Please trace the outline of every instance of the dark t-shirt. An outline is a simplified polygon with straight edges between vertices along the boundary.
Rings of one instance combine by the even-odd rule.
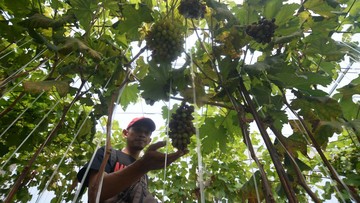
[[[100,168],[104,155],[105,148],[104,146],[100,148],[99,148],[96,153],[93,161],[90,167],[90,171],[92,169],[96,171],[98,171]],[[137,160],[119,150],[116,150],[116,153],[117,159],[123,166],[127,166]],[[106,166],[105,167],[105,172],[108,173],[114,172],[115,164],[117,163],[111,163],[111,157],[110,157],[107,162]],[[81,168],[77,175],[78,181],[81,182],[84,175],[88,166],[90,166],[88,162],[83,168]],[[85,186],[88,186],[89,182],[89,178],[87,175],[85,182],[84,181]]]
[[[106,201],[106,202],[129,203],[155,203],[157,202],[154,198],[149,192],[147,188],[147,177],[145,174],[139,181],[135,183],[130,187],[121,193]],[[111,173],[120,170],[133,163],[133,162],[137,160],[119,150],[116,150],[116,155],[116,159],[110,157],[108,161],[105,167],[105,173]],[[90,164],[90,169],[97,171],[99,170],[104,156],[105,147],[102,147],[97,150],[94,159],[91,165]],[[81,168],[77,175],[78,181],[81,182],[83,178],[89,163],[88,163],[82,168]],[[89,182],[88,174],[83,185],[88,186]],[[111,153],[111,156],[115,155],[115,153]],[[116,162],[113,161],[116,160]]]

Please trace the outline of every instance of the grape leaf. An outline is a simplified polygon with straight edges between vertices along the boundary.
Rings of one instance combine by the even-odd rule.
[[[119,34],[123,34],[126,33],[129,40],[138,40],[140,36],[140,32],[138,30],[143,23],[149,23],[153,21],[153,18],[151,14],[152,12],[147,5],[143,5],[143,4],[139,5],[139,9],[133,4],[126,4],[122,6],[122,13],[125,20],[118,22],[118,24]],[[134,13],[138,13],[135,16]]]
[[[213,151],[218,147],[223,151],[225,152],[226,150],[226,143],[228,139],[227,136],[227,131],[221,124],[220,127],[217,120],[222,118],[211,118],[207,117],[206,119],[205,117],[204,123],[206,123],[206,125],[202,125],[199,129],[201,139],[203,139],[202,144],[202,153],[209,153]]]
[[[134,84],[130,85],[127,85],[123,91],[120,99],[120,103],[125,111],[129,104],[134,103],[137,101],[138,97],[139,90],[138,88],[138,84]]]
[[[339,100],[339,103],[342,109],[344,117],[349,120],[353,120],[352,119],[357,117],[357,111],[354,111],[354,109],[358,109],[360,107],[353,100],[353,96],[357,94],[360,94],[360,86],[359,82],[356,82],[359,80],[354,80],[348,85],[346,85],[341,88],[338,89],[338,93],[333,96],[335,100],[336,99]]]
[[[334,11],[334,8],[333,8],[327,4],[327,2],[323,0],[306,0],[308,1],[304,2],[304,7],[315,12],[316,13],[321,15],[325,17],[332,17],[336,15],[331,11]]]
[[[78,51],[88,55],[92,58],[96,60],[101,60],[101,54],[96,51],[92,49],[88,46],[82,41],[80,39],[74,38],[69,37],[62,40],[64,41],[61,46],[60,46],[58,51],[63,54],[66,55],[71,53],[72,52],[76,52]]]
[[[275,24],[279,26],[284,25],[291,19],[294,18],[294,15],[297,9],[299,9],[300,5],[298,4],[293,3],[291,4],[285,4],[278,10],[277,10],[275,18],[276,19]]]
[[[268,19],[271,19],[275,17],[278,13],[278,9],[282,7],[282,2],[284,1],[280,0],[270,0],[266,1],[266,3],[264,7],[264,17]]]
[[[312,169],[312,168],[298,158],[295,157],[294,159],[300,170],[301,171],[311,171]],[[286,155],[284,161],[285,166],[290,169],[293,175],[296,176],[295,169],[294,169],[292,161],[290,161],[290,159],[288,155]]]
[[[71,11],[73,12],[80,23],[80,24],[85,31],[87,31],[90,29],[92,20],[93,14],[98,8],[97,1],[95,0],[69,0],[69,4],[72,5]]]
[[[327,61],[336,61],[341,60],[348,51],[348,48],[344,45],[340,44],[336,42],[332,39],[330,39],[319,34],[312,34],[308,36],[307,36],[304,41],[308,46],[304,51],[305,54],[313,55],[317,54],[321,54],[325,56]]]
[[[170,64],[161,64],[159,65],[151,61],[149,67],[150,67],[148,75],[142,80],[141,79],[141,83],[139,87],[140,90],[143,90],[141,94],[144,99],[151,101],[166,100],[166,102],[169,98],[170,86],[171,68]]]
[[[257,170],[248,180],[249,181],[245,182],[241,189],[238,191],[240,196],[242,197],[243,202],[247,202],[245,201],[248,200],[248,202],[261,202],[264,198],[263,190],[258,188],[261,188],[261,176],[260,171]],[[258,201],[258,193],[260,198]]]
[[[294,99],[292,103],[292,107],[297,110],[300,110],[303,115],[307,115],[307,112],[311,111],[312,112],[316,114],[320,119],[325,119],[330,120],[335,119],[342,115],[342,111],[340,106],[337,101],[328,97],[307,97],[302,99],[298,98],[299,99]]]

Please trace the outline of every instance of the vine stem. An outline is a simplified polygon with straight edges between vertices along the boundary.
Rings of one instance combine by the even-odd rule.
[[[349,189],[347,185],[341,180],[336,171],[331,164],[327,159],[321,148],[321,147],[317,142],[312,132],[307,128],[303,119],[292,109],[290,105],[287,101],[285,97],[284,100],[283,98],[285,104],[293,114],[297,117],[303,128],[304,128],[307,135],[310,139],[314,147],[319,154],[322,160],[328,169],[333,180],[334,180],[344,189],[345,189],[356,202],[360,202],[360,196],[353,191]]]
[[[192,59],[189,54],[185,52],[185,54],[191,61],[201,72],[202,73],[203,73],[205,77],[215,83],[217,83],[217,81],[216,81],[209,76],[207,74],[203,69],[202,71],[202,68],[197,64],[195,60]]]
[[[224,108],[232,110],[235,110],[235,108],[231,106],[226,105],[221,103],[215,102],[205,101],[201,101],[205,104],[215,106]],[[184,99],[182,98],[172,96],[169,98],[180,101],[184,101]]]
[[[245,144],[248,143],[247,146],[248,147],[252,157],[254,159],[260,170],[261,177],[263,181],[262,181],[266,195],[265,200],[266,198],[266,202],[274,202],[272,193],[270,185],[265,172],[261,164],[256,156],[255,152],[252,146],[250,138],[248,140],[246,137],[246,130],[244,130],[243,137],[244,135]],[[220,84],[224,89],[229,98],[232,103],[238,114],[239,119],[241,127],[241,129],[246,129],[246,123],[243,123],[243,126],[241,122],[245,121],[244,116],[239,117],[239,113],[244,112],[241,114],[244,114],[245,110],[240,110],[239,106],[229,91],[228,88],[223,85],[223,80],[221,75],[215,64],[216,61],[210,54],[206,49],[205,45],[200,41],[200,38],[196,30],[195,31],[196,33],[201,45],[206,52],[209,56],[211,60],[211,63],[215,71],[220,82]],[[192,21],[194,28],[194,22]]]
[[[54,138],[57,133],[57,132],[62,126],[65,120],[65,118],[68,112],[74,104],[82,95],[86,93],[86,92],[81,93],[81,91],[84,86],[86,82],[87,81],[82,81],[81,85],[80,86],[76,95],[70,104],[66,106],[64,106],[62,115],[59,121],[49,134],[46,139],[37,150],[33,156],[28,162],[27,164],[22,171],[19,177],[14,184],[4,201],[4,203],[8,203],[12,202],[13,197],[16,193],[21,185],[23,181],[26,177],[35,161],[46,145]]]
[[[244,108],[237,104],[236,99],[232,96],[233,95],[228,94],[229,98],[235,109],[237,113],[238,120],[241,128],[245,144],[249,150],[251,156],[257,165],[260,171],[260,173],[262,180],[262,185],[266,195],[265,196],[265,201],[269,203],[274,203],[275,201],[273,197],[273,196],[270,184],[263,166],[256,155],[255,151],[252,144],[249,134],[247,125],[247,121],[245,117],[245,112]],[[260,202],[259,198],[257,202]],[[226,92],[228,93],[227,89]]]
[[[141,49],[139,51],[130,61],[123,65],[126,67],[129,67],[131,64],[132,63],[145,51],[148,47],[146,46]]]
[[[122,91],[129,81],[129,77],[131,73],[129,70],[126,77],[124,80],[114,92],[111,98],[111,102],[108,108],[108,116],[106,128],[106,136],[105,151],[104,158],[102,161],[99,171],[99,173],[97,173],[95,181],[93,185],[89,185],[89,191],[91,191],[89,194],[89,203],[94,203],[99,202],[101,191],[104,172],[106,165],[110,156],[111,150],[111,132],[113,117],[115,107],[118,100],[121,95]]]
[[[256,155],[254,148],[251,141],[244,113],[240,113],[242,112],[246,112],[243,110],[239,111],[238,109],[237,111],[237,115],[244,139],[244,141],[250,152],[251,157],[255,162],[258,167],[259,168],[262,181],[263,190],[265,190],[265,201],[268,202],[274,203],[275,202],[274,197],[272,193],[270,184],[263,166]],[[234,101],[234,97],[230,100]],[[260,202],[259,198],[257,202]]]
[[[299,183],[312,199],[315,203],[321,203],[320,199],[316,196],[316,195],[310,188],[307,184],[304,176],[301,172],[300,168],[296,162],[292,154],[291,154],[288,146],[285,139],[286,139],[275,127],[272,123],[270,126],[269,126],[272,131],[276,137],[277,138],[278,138],[281,145],[282,145],[290,159],[295,170]]]
[[[238,88],[244,98],[245,101],[248,105],[258,127],[261,135],[269,152],[271,158],[273,162],[281,183],[284,189],[286,195],[289,201],[289,202],[293,203],[298,202],[294,191],[291,185],[287,175],[281,163],[278,155],[276,151],[264,126],[264,124],[261,120],[261,119],[256,110],[255,106],[251,100],[250,96],[247,90],[241,77],[240,76],[240,80],[239,87]]]
[[[0,113],[0,118],[2,117],[13,109],[14,106],[22,99],[25,94],[25,92],[21,92],[13,102],[5,109],[1,112]]]
[[[210,54],[205,45],[201,40],[201,39],[196,29],[195,29],[195,33],[201,46],[206,53],[209,57],[211,62],[211,64],[217,73],[215,62],[214,64],[214,57]],[[195,24],[192,18],[191,20],[192,24],[194,28],[195,28]]]

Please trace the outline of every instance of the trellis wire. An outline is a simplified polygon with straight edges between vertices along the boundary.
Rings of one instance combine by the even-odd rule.
[[[44,53],[47,49],[45,49],[45,48],[41,51],[35,56],[27,63],[24,65],[19,69],[14,72],[4,80],[5,82],[1,84],[0,83],[0,88],[4,86],[4,84],[5,86],[7,82],[6,81],[10,79],[20,72],[24,70],[28,65],[34,61]],[[49,60],[48,58],[47,60]]]
[[[2,96],[5,96],[7,93],[11,92],[19,85],[26,79],[31,76],[29,75],[21,79],[18,83],[13,86],[8,90],[3,93]]]
[[[16,149],[6,161],[1,167],[0,170],[1,171],[10,160],[17,152],[22,146],[29,138],[35,131],[40,125],[48,116],[59,103],[60,101],[59,99],[53,106],[38,123],[35,127],[29,134]]]
[[[329,94],[330,97],[334,92],[339,84],[345,76],[350,69],[353,63],[354,62],[350,62],[347,67],[346,67],[344,72],[340,75],[336,81],[333,82],[335,83],[331,89],[328,94]]]
[[[101,190],[102,190],[103,178],[101,178],[100,181],[100,183],[97,196],[97,201],[98,203],[100,199],[98,198],[100,198]],[[118,96],[116,100],[116,103],[114,104],[118,104],[121,96],[125,88],[125,84],[124,86],[120,88]],[[112,113],[116,112],[117,106],[119,105],[115,105]],[[114,116],[111,116],[111,121],[109,122],[113,123]],[[110,137],[111,135],[111,128],[106,130],[110,130]],[[106,149],[104,152],[104,156],[105,158]]]
[[[103,181],[104,173],[101,174],[102,178],[101,176],[98,189],[96,196],[96,202],[99,202],[100,200],[100,193],[101,195]],[[118,103],[124,89],[125,87],[125,83],[119,90],[118,96],[117,96],[115,104],[117,104]],[[108,121],[110,120],[106,121],[110,123],[110,129],[107,128],[107,134],[108,132],[110,137],[111,135],[111,125],[113,121],[114,116],[111,116],[110,121]],[[116,112],[117,105],[114,105],[114,106],[113,112],[110,113],[114,114],[112,113]],[[104,158],[105,156],[106,150],[104,150]],[[106,141],[106,145],[108,144]],[[87,175],[86,173],[85,175]]]
[[[60,161],[58,163],[55,169],[50,178],[46,184],[44,188],[38,197],[36,201],[36,203],[38,203],[42,196],[44,194],[51,182],[54,177],[58,172],[58,170],[60,166],[65,158],[65,157],[68,153],[75,140],[79,134],[84,125],[88,119],[89,116],[91,112],[90,110],[89,112],[82,123],[77,132],[73,138],[70,144],[68,145],[66,150]]]
[[[163,182],[163,202],[165,202],[166,192],[166,187],[167,163],[167,159],[169,144],[169,127],[170,117],[171,111],[170,113],[171,105],[171,95],[172,83],[170,79],[169,96],[168,109],[167,122],[168,120],[166,127],[166,135],[165,140],[166,138],[165,155],[164,173]]]
[[[39,94],[37,98],[33,100],[33,102],[29,105],[28,106],[26,109],[24,109],[22,113],[9,125],[8,126],[2,133],[0,136],[0,138],[15,124],[18,119],[20,119],[23,114],[38,100],[45,92],[43,90],[43,92]]]
[[[196,146],[198,158],[198,162],[199,174],[198,178],[200,193],[200,199],[201,203],[205,203],[204,187],[203,174],[203,168],[201,150],[201,144],[198,127],[196,127]],[[195,75],[194,71],[193,64],[192,52],[190,52],[190,59],[191,63],[190,68],[192,81],[193,89],[193,96],[194,104],[195,106],[197,101],[196,99],[195,80]]]
[[[7,94],[7,93],[12,91],[13,90],[19,85],[26,79],[31,76],[29,75],[23,78],[15,85],[8,90],[6,91],[2,94],[3,96]],[[61,64],[65,59],[73,53],[72,51],[71,53],[70,53],[63,58],[57,65]],[[50,59],[49,57],[48,61]]]
[[[255,175],[254,170],[253,166],[252,168],[251,166],[251,171],[253,175],[253,179],[255,187],[256,194],[258,203],[260,203],[260,197],[258,188]],[[251,143],[248,143],[248,140],[246,139],[243,140],[245,141],[247,146],[248,146],[247,148],[248,156],[249,160],[251,158],[251,161],[249,162],[253,163],[253,160],[255,163],[255,159],[254,161],[251,157],[251,153],[250,152],[249,147]],[[253,58],[254,54],[253,53],[250,60],[250,65],[252,62]],[[249,141],[250,139],[250,134],[249,136]]]
[[[346,43],[345,43],[342,41],[337,41],[351,49],[359,54],[360,54],[360,51],[351,46]]]
[[[26,109],[12,122],[8,127],[0,136],[0,138],[11,128],[13,124],[15,124],[18,119],[20,119],[21,116],[35,103],[45,92],[46,91],[42,91],[39,95]],[[61,77],[59,76],[54,80],[57,80]]]
[[[258,203],[262,202],[260,201],[260,197],[258,187],[256,180],[254,169],[255,168],[251,167],[251,173],[254,175],[252,175],[255,187],[256,194],[257,200]],[[251,157],[250,151],[247,147],[248,157],[249,158],[251,165],[254,161]],[[247,139],[244,139],[246,143],[246,144],[248,147],[250,143],[248,143]]]
[[[0,57],[0,60],[7,56],[8,55],[15,51],[15,49],[12,49],[12,50]],[[17,47],[20,48],[26,44],[32,41],[32,39],[29,40],[25,42],[19,46]]]
[[[96,154],[96,152],[99,148],[101,143],[101,139],[99,139],[99,140],[92,156],[89,162],[89,164],[85,171],[82,181],[80,183],[72,201],[74,203],[76,202],[78,198],[82,188],[83,188],[84,184],[84,183],[86,179],[85,177],[88,175],[90,168],[90,167],[92,164]],[[106,129],[101,125],[104,134],[106,133]]]
[[[85,179],[84,177],[87,177],[88,173],[89,173],[90,167],[94,159],[97,149],[98,149],[101,142],[101,140],[100,138],[96,148],[90,161],[89,160],[89,164],[85,171],[84,175],[79,187],[74,197],[73,202],[77,201],[78,196],[79,196],[80,191],[84,184]],[[106,83],[106,86],[105,84],[104,89],[108,88],[107,87],[107,86],[112,78],[112,76],[111,76]],[[101,126],[103,129],[104,133],[106,133],[106,129],[101,125]],[[99,93],[103,94],[102,92]]]

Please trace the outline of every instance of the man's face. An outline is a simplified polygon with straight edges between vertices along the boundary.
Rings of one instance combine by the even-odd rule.
[[[145,146],[149,144],[151,140],[151,134],[152,132],[147,127],[141,126],[133,126],[126,130],[124,131],[124,135],[127,139],[127,146],[135,150],[142,150]]]

